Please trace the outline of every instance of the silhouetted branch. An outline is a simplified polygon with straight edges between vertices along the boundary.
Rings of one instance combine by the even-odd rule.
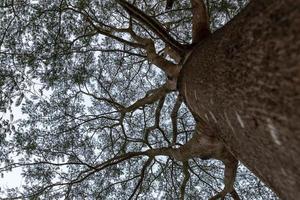
[[[147,26],[147,27],[160,37],[161,41],[162,40],[169,46],[175,50],[181,55],[185,54],[186,46],[183,45],[178,42],[173,38],[172,38],[164,27],[158,21],[153,18],[152,18],[139,9],[133,5],[124,0],[117,0],[117,1],[131,16]]]
[[[184,178],[180,187],[180,200],[184,200],[186,186],[188,181],[190,178],[189,166],[188,161],[184,161],[183,164],[183,170]]]
[[[140,178],[137,185],[136,186],[133,191],[130,197],[129,196],[129,200],[133,198],[138,189],[140,188],[144,179],[146,170],[147,168],[151,163],[153,159],[153,157],[152,157],[148,158],[148,159],[144,165],[141,171]]]
[[[209,20],[205,4],[204,4],[203,0],[191,0],[193,17],[192,20],[192,33],[193,43],[197,43],[205,38],[209,35],[210,35],[209,22]]]

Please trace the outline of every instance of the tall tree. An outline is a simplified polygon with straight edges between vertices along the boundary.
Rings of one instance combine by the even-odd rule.
[[[18,122],[3,120],[1,124],[1,173],[22,166],[26,184],[21,191],[8,190],[8,198],[82,198],[103,199],[128,198],[155,199],[159,192],[163,199],[185,198],[222,199],[229,194],[233,199],[254,198],[256,194],[268,199],[270,194],[265,189],[261,192],[260,182],[255,182],[259,187],[254,193],[244,192],[242,182],[234,185],[239,159],[284,199],[296,199],[299,195],[299,129],[299,38],[300,26],[299,5],[296,1],[280,0],[253,1],[227,25],[216,31],[243,8],[247,2],[239,0],[204,1],[200,0],[182,1],[128,1],[124,0],[108,1],[85,1],[57,0],[36,4],[26,1],[6,1],[1,7],[1,36],[0,40],[1,62],[1,106],[3,110],[22,104],[22,112],[26,115]],[[221,165],[209,159],[221,160],[224,165],[224,188],[220,189]],[[203,194],[196,186],[202,186]]]
[[[233,154],[247,166],[284,199],[297,199],[300,194],[299,188],[300,182],[300,158],[299,138],[300,124],[300,103],[299,99],[300,89],[300,55],[300,37],[299,2],[289,1],[253,1],[243,12],[225,27],[196,47],[183,69],[182,73],[181,92],[185,94],[187,105],[200,117],[206,114],[209,118],[209,126],[213,126],[216,132]]]

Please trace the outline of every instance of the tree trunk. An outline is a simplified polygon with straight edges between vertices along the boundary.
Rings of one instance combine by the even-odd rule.
[[[181,74],[179,85],[179,90],[184,96],[187,104],[193,112],[211,125],[218,129],[218,134],[228,148],[234,155],[267,184],[283,199],[299,199],[300,195],[300,56],[300,1],[290,0],[253,0],[243,11],[224,27],[196,46],[184,65]]]

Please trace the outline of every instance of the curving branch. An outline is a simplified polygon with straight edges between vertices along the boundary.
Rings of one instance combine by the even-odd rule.
[[[208,15],[205,4],[204,4],[203,0],[191,0],[192,8],[192,12],[193,16],[192,21],[192,35],[193,43],[197,43],[205,38],[211,34],[210,32],[209,25],[209,20]]]
[[[157,34],[161,32],[160,38],[165,42],[169,48],[172,48],[172,50],[167,50],[172,58],[178,63],[184,55],[184,51],[185,47],[172,38],[162,26],[160,23],[148,16],[140,10],[127,2],[122,0],[118,0],[118,2],[130,15],[129,24],[129,28],[121,28],[113,27],[109,25],[103,23],[95,19],[87,12],[83,10],[79,10],[75,8],[70,6],[64,9],[66,11],[71,11],[79,14],[83,16],[86,21],[90,26],[93,30],[88,35],[93,35],[100,34],[111,38],[117,41],[132,47],[135,48],[140,48],[146,50],[146,56],[150,62],[157,66],[166,73],[168,77],[176,78],[182,68],[178,65],[173,63],[157,53],[155,46],[154,41],[148,38],[141,37],[134,32],[132,26],[132,17],[140,19],[144,19],[140,22],[146,23],[147,27],[153,31]],[[129,33],[134,42],[123,38],[116,35],[115,33]],[[156,32],[153,30],[153,26],[157,30]],[[170,39],[163,39],[168,38]]]
[[[144,179],[146,170],[147,170],[147,168],[151,163],[153,159],[153,157],[149,157],[145,164],[144,165],[141,171],[140,178],[137,185],[136,186],[131,195],[129,198],[129,200],[131,200],[134,196],[137,191],[142,185],[142,183]]]
[[[75,13],[79,14],[84,17],[85,21],[93,28],[95,32],[113,39],[119,42],[130,46],[136,48],[141,48],[145,47],[141,44],[129,41],[118,36],[114,35],[114,33],[121,32],[125,32],[128,30],[124,29],[119,29],[115,27],[110,26],[99,21],[94,19],[89,13],[84,10],[80,10],[75,8],[71,6],[65,8],[61,11],[71,11]]]
[[[217,190],[209,183],[205,180],[204,179],[204,178],[200,176],[197,172],[194,171],[192,167],[189,167],[189,171],[191,171],[193,175],[195,175],[198,179],[200,181],[205,184],[212,190],[215,192],[217,192]],[[205,170],[201,168],[201,172],[202,171],[210,176],[211,178],[216,179],[215,177],[210,174]],[[198,164],[197,165],[198,167]]]
[[[10,166],[13,168],[18,167],[21,165],[34,165],[43,164],[53,166],[78,165],[85,166],[85,169],[78,173],[76,177],[66,182],[57,182],[38,189],[35,193],[26,197],[36,197],[41,195],[46,191],[58,187],[65,187],[66,191],[65,195],[67,198],[74,184],[78,184],[88,179],[92,175],[96,173],[135,157],[144,156],[148,157],[148,159],[144,165],[139,176],[140,178],[129,199],[133,198],[138,190],[140,188],[145,177],[146,170],[156,156],[163,155],[168,156],[182,162],[183,164],[183,170],[184,178],[180,188],[180,199],[184,200],[186,186],[190,176],[188,160],[194,157],[202,157],[208,155],[212,158],[215,158],[222,161],[225,165],[224,182],[225,186],[223,190],[209,200],[215,200],[219,198],[224,198],[226,194],[230,193],[235,200],[239,200],[239,196],[233,187],[237,170],[238,162],[228,150],[224,147],[220,141],[214,138],[210,138],[210,136],[202,135],[198,133],[193,136],[193,138],[182,146],[178,148],[166,147],[159,148],[138,152],[129,152],[119,155],[97,164],[92,165],[82,162],[54,163],[41,161],[36,163],[15,163],[15,166]]]
[[[222,160],[225,166],[224,178],[224,182],[225,186],[223,190],[214,196],[209,199],[212,200],[216,200],[220,198],[222,199],[225,198],[226,195],[230,193],[235,200],[240,200],[238,193],[235,191],[234,187],[234,183],[237,171],[238,166],[238,162],[233,156],[232,158],[228,158],[224,160]]]
[[[156,107],[155,114],[155,122],[153,126],[149,127],[148,126],[145,130],[144,139],[147,143],[149,143],[148,140],[150,132],[156,129],[160,130],[162,133],[163,131],[160,126],[160,122],[161,110],[164,104],[165,100],[165,96],[163,96],[163,97],[159,99],[158,106]],[[167,141],[168,143],[168,140]]]
[[[197,43],[205,38],[210,35],[209,22],[208,12],[205,5],[204,0],[191,0],[192,10],[193,17],[192,18],[192,33],[193,43]],[[166,5],[166,10],[172,9],[175,0],[167,0]]]
[[[156,53],[156,49],[155,46],[154,41],[148,38],[145,38],[141,37],[138,35],[133,31],[131,23],[127,31],[136,42],[143,45],[143,47],[146,51],[148,60],[152,63],[158,67],[166,73],[168,77],[176,78],[178,75],[181,69],[181,67],[180,66],[169,61],[162,56]]]
[[[139,108],[148,104],[151,104],[157,101],[162,98],[168,93],[174,90],[170,84],[171,83],[167,82],[159,88],[156,89],[152,91],[152,93],[148,95],[147,96],[147,93],[145,97],[138,100],[136,102],[129,106],[121,110],[121,112],[127,113],[125,112],[131,112]]]
[[[122,6],[123,10],[124,8],[128,14],[137,20],[142,23],[157,35],[158,35],[161,40],[162,40],[169,46],[181,55],[184,55],[186,51],[188,46],[186,46],[181,44],[173,38],[163,26],[158,21],[153,18],[149,16],[139,9],[133,5],[124,0],[117,0],[117,3]]]

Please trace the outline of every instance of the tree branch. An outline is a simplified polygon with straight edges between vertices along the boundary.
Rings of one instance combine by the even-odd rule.
[[[70,10],[79,14],[83,16],[86,21],[91,25],[95,31],[91,33],[93,34],[98,33],[106,36],[116,40],[122,43],[130,46],[136,48],[141,48],[146,50],[148,60],[155,65],[165,72],[167,76],[176,78],[179,74],[180,68],[179,66],[167,60],[161,56],[156,53],[154,41],[148,38],[144,38],[139,36],[133,31],[132,26],[132,21],[130,16],[129,28],[118,28],[110,26],[96,20],[89,15],[86,11],[82,10],[78,10],[72,7],[69,7],[64,10]],[[147,21],[146,19],[150,20],[149,23],[155,23],[152,27],[160,26],[156,29],[162,29],[165,34],[176,42],[176,40],[169,36],[165,29],[156,21],[149,16],[145,15],[142,11],[135,7],[131,7],[131,5],[127,2],[122,0],[118,0],[118,3],[132,16],[142,16],[143,19]],[[129,33],[135,42],[129,41],[117,36],[113,33]],[[175,53],[173,52],[174,55],[177,55],[177,60],[181,58],[178,54],[181,53],[174,48]],[[185,48],[183,46],[178,47],[181,51]],[[166,42],[168,46],[172,47],[173,46]],[[136,14],[132,14],[132,12],[136,12]],[[148,25],[147,27],[153,30]]]
[[[178,95],[174,106],[172,110],[171,116],[173,132],[172,145],[172,146],[176,144],[177,140],[178,130],[177,125],[177,121],[178,111],[182,103],[182,99],[181,95]]]
[[[168,93],[172,91],[172,88],[170,88],[171,86],[167,83],[163,85],[155,90],[149,95],[147,95],[143,98],[136,101],[136,102],[129,106],[123,109],[122,112],[130,112],[135,110],[139,108],[140,107],[144,106],[144,105],[153,103],[157,101],[163,97]]]
[[[166,29],[156,20],[152,18],[139,9],[133,5],[124,0],[117,0],[117,1],[126,11],[131,16],[137,20],[144,24],[152,31],[159,36],[161,40],[162,40],[169,46],[179,53],[180,55],[184,55],[186,51],[187,47],[188,46],[183,45],[178,42],[172,37],[171,37]]]
[[[186,186],[188,181],[190,178],[189,166],[188,161],[184,161],[183,164],[183,170],[184,178],[182,183],[180,187],[180,200],[184,200]]]
[[[193,43],[197,43],[205,38],[210,35],[209,22],[209,20],[205,4],[204,4],[203,0],[191,0],[192,8],[192,12],[193,16],[192,21],[192,33]]]
[[[83,16],[86,21],[94,28],[96,32],[102,35],[109,37],[118,41],[124,44],[137,48],[143,48],[143,45],[126,40],[113,34],[115,32],[126,32],[126,29],[120,29],[113,27],[107,25],[101,22],[97,21],[92,17],[87,12],[83,10],[79,10],[70,6],[64,9],[65,10],[69,10],[79,14]],[[96,21],[96,25],[95,23]],[[103,28],[104,27],[106,28]]]
[[[145,130],[144,139],[148,144],[149,133],[154,130],[157,129],[161,130],[160,127],[160,122],[161,110],[164,104],[165,98],[165,96],[163,96],[159,101],[158,105],[155,111],[155,122],[153,126],[149,127],[148,126]]]
[[[148,38],[145,38],[141,37],[134,32],[132,28],[132,23],[130,20],[130,24],[128,29],[127,30],[127,31],[136,42],[143,45],[147,53],[147,57],[149,61],[158,67],[162,70],[167,74],[167,76],[176,78],[177,77],[179,73],[181,68],[179,67],[180,66],[169,61],[162,56],[158,55],[156,52],[154,41]]]
[[[153,157],[152,157],[148,158],[148,159],[144,165],[141,171],[140,177],[139,181],[134,190],[129,198],[129,200],[131,200],[134,196],[136,192],[138,189],[139,188],[140,188],[144,179],[146,170],[147,168],[151,163],[153,159]]]
[[[237,171],[238,163],[238,161],[234,158],[233,157],[230,159],[222,160],[225,165],[224,180],[224,182],[225,186],[223,190],[214,196],[209,199],[212,200],[216,200],[220,198],[222,199],[225,198],[226,194],[231,193],[235,200],[239,200],[240,199],[238,194],[237,193],[234,189],[234,183]]]

